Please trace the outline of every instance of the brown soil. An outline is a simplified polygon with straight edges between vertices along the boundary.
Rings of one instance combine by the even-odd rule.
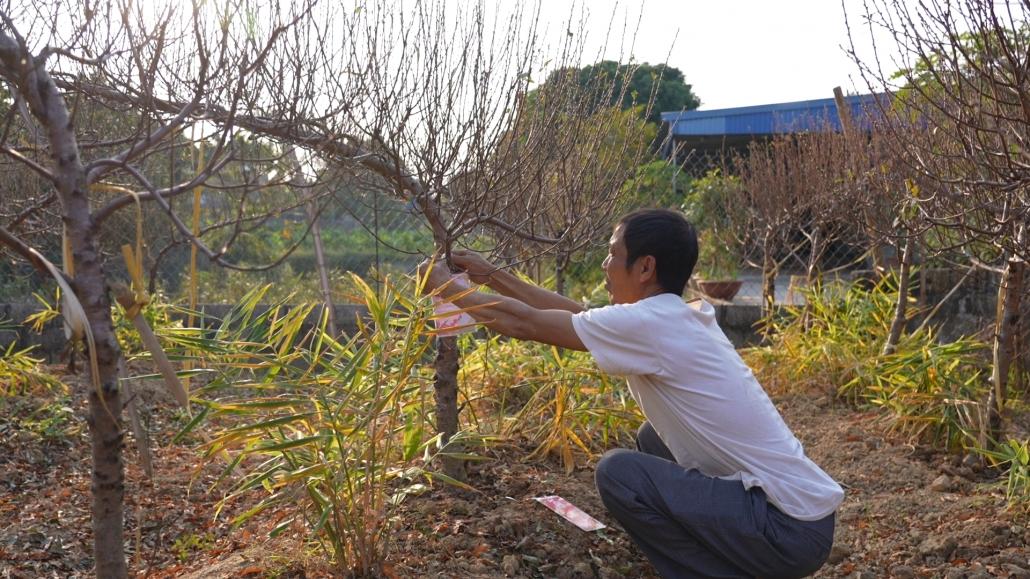
[[[992,487],[998,473],[962,459],[887,434],[876,416],[820,398],[797,396],[774,400],[813,460],[846,486],[846,501],[839,511],[835,550],[816,578],[933,577],[949,578],[1030,577],[1026,548],[1030,535],[1017,515],[1007,508],[999,487]],[[470,484],[481,492],[461,494],[437,487],[402,506],[395,545],[383,576],[390,578],[648,578],[657,576],[600,502],[592,483],[594,458],[580,457],[581,468],[568,477],[555,461],[526,461],[530,445],[518,442],[483,450],[486,460],[470,466]],[[220,465],[210,465],[196,472],[197,453],[183,445],[168,444],[183,421],[173,418],[172,400],[152,385],[139,396],[154,433],[155,479],[147,482],[131,449],[127,452],[126,541],[132,576],[149,578],[240,579],[263,577],[329,577],[330,567],[294,535],[269,540],[266,533],[289,513],[271,510],[234,531],[228,521],[263,498],[255,494],[228,505],[216,516],[221,489],[212,486]],[[23,430],[15,421],[46,400],[14,397],[5,399],[0,410],[0,578],[91,577],[88,444],[84,434],[48,436]],[[610,526],[602,532],[584,532],[530,499],[557,493]],[[73,425],[85,415],[85,408],[76,407]]]

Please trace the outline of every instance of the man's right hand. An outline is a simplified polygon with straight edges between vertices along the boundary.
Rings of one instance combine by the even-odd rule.
[[[451,252],[451,259],[454,266],[466,272],[469,276],[470,281],[477,284],[488,285],[491,281],[491,275],[500,269],[493,265],[479,254],[473,251],[462,249],[458,249]]]
[[[474,251],[460,249],[451,251],[451,260],[455,268],[465,271],[473,283],[488,286],[502,296],[515,299],[532,308],[540,310],[561,310],[573,313],[584,312],[584,306],[570,299],[521,280],[517,277],[492,264]],[[578,349],[582,349],[582,345],[578,344]]]

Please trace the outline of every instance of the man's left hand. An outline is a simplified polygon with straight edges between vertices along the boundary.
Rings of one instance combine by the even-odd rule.
[[[419,277],[425,279],[423,293],[428,294],[450,281],[451,277],[445,262],[441,259],[431,257],[425,260],[419,265],[418,270]]]

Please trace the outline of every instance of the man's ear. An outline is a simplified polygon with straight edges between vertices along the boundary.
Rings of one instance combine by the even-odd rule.
[[[641,263],[642,267],[639,278],[639,282],[646,283],[657,280],[656,260],[654,256],[650,255],[647,255],[639,258],[639,263]]]

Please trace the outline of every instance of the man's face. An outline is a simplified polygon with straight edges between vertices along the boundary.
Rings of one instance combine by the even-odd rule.
[[[610,304],[624,304],[633,303],[639,299],[639,283],[634,283],[633,274],[633,268],[627,268],[627,251],[623,238],[622,226],[617,226],[609,240],[609,253],[602,264],[602,268],[605,272],[605,288],[608,292]]]

